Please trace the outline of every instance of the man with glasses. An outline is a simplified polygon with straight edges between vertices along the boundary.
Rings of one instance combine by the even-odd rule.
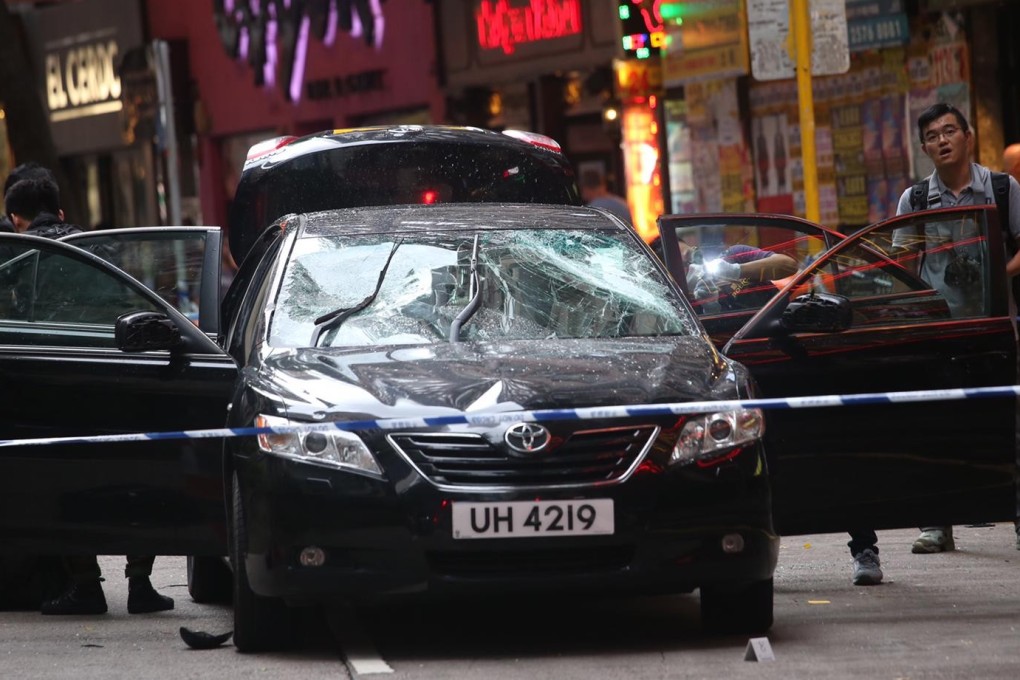
[[[1012,254],[1007,261],[1007,275],[1010,279],[1020,273],[1020,208],[1020,185],[1015,178],[1005,175],[995,180],[995,174],[986,167],[971,161],[975,138],[963,114],[951,104],[938,103],[925,110],[917,119],[922,151],[933,161],[935,169],[926,181],[907,189],[900,198],[897,210],[898,215],[926,209],[995,203],[1000,205],[1000,221],[1004,207],[1008,215],[1008,224],[1001,225],[1007,240],[1007,251]],[[930,526],[921,528],[921,533],[912,546],[912,553],[923,554],[955,550],[952,526]],[[1008,198],[997,202],[996,189],[1005,193],[1008,185]],[[1020,516],[1020,497],[1018,497],[1018,516]],[[1020,445],[1020,427],[1018,427],[1018,445]],[[1020,550],[1020,533],[1016,545]],[[927,184],[927,192],[922,191]]]

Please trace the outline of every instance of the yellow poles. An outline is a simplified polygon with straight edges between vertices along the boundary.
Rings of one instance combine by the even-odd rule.
[[[799,121],[806,216],[807,220],[816,223],[820,222],[817,163],[815,141],[815,127],[811,67],[812,48],[810,31],[811,25],[809,10],[809,0],[792,0],[790,7],[790,27],[794,38],[795,66],[798,91]]]

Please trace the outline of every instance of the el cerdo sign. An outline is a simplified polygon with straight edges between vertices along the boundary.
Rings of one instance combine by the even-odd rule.
[[[121,111],[121,82],[115,67],[119,47],[115,40],[109,40],[77,46],[63,53],[48,53],[45,58],[46,94],[51,121],[56,122],[82,116]]]
[[[37,62],[40,66],[39,80],[57,151],[61,155],[96,152],[128,147],[131,142],[125,135],[125,84],[121,71],[126,55],[144,44],[138,3],[119,0],[89,0],[85,2],[55,4],[38,10],[37,19],[28,27],[30,42],[37,52]]]

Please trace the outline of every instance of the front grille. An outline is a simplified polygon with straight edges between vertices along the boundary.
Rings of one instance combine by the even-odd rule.
[[[512,551],[437,551],[428,553],[427,558],[432,571],[443,574],[468,576],[508,574],[517,575],[563,573],[583,573],[624,569],[632,562],[635,552],[633,547],[601,547],[584,549],[555,549]]]
[[[453,433],[404,433],[388,435],[389,441],[419,472],[437,486],[460,488],[549,488],[611,484],[624,480],[641,461],[660,429],[653,425],[636,426],[579,431],[570,434],[567,439],[527,458],[512,456],[501,446],[496,446],[479,434]]]

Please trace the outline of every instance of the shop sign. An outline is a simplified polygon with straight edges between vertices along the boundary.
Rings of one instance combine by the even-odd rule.
[[[480,0],[474,13],[477,27],[477,43],[482,50],[499,50],[508,55],[513,54],[520,44],[556,39],[581,33],[582,25],[581,0],[529,0],[524,4],[511,4],[510,0]]]
[[[668,25],[664,66],[664,81],[671,86],[704,80],[729,78],[747,74],[749,70],[746,23],[740,0],[724,0],[715,5],[712,12],[702,11],[697,21],[686,21],[679,25]]]
[[[651,95],[661,93],[662,87],[662,70],[659,64],[646,60],[615,60],[614,67],[617,83],[617,93],[621,100],[626,101],[645,98]]]
[[[41,70],[39,77],[42,96],[58,153],[64,155],[122,148],[131,142],[124,135],[126,122],[124,68],[126,55],[142,45],[141,19],[137,3],[124,3],[117,0],[85,0],[39,9],[37,19],[29,24],[30,42],[35,46]]]
[[[326,78],[309,81],[306,85],[306,93],[309,100],[320,100],[332,98],[341,98],[385,89],[384,77],[387,72],[383,69],[376,69],[330,78]]]
[[[247,61],[253,68],[255,85],[275,88],[278,76],[287,101],[298,101],[301,96],[309,38],[314,37],[329,47],[334,43],[337,32],[341,30],[356,38],[363,37],[367,45],[381,49],[385,17],[380,0],[308,0],[301,2],[286,0],[262,0],[258,2],[243,0],[214,0],[214,16],[220,39],[228,55],[233,58]]]
[[[45,59],[47,105],[49,109],[51,122],[58,122],[69,119],[120,111],[122,107],[121,96],[121,82],[115,67],[115,61],[118,57],[118,46],[115,40],[103,40],[73,47],[65,52],[58,51],[47,53]]]
[[[910,38],[909,29],[909,21],[904,9],[902,0],[847,0],[846,8],[849,48],[851,52],[857,52],[907,44]]]

